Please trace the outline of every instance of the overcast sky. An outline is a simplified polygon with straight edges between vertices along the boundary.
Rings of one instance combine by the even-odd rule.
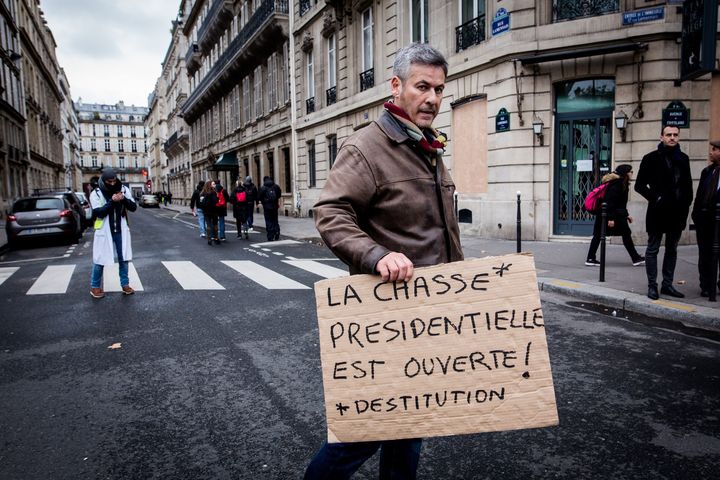
[[[64,69],[69,81],[72,97],[76,101],[81,96],[84,103],[114,104],[123,99],[126,105],[147,106],[147,98],[152,91],[161,72],[161,65],[170,43],[171,22],[176,18],[180,0],[41,0],[40,5],[57,44],[56,52],[59,64]]]

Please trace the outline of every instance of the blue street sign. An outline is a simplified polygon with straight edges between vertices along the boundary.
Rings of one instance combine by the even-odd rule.
[[[623,25],[630,25],[638,23],[659,20],[664,18],[664,7],[660,7],[656,8],[652,8],[630,12],[623,13]]]
[[[492,23],[492,27],[491,31],[493,36],[509,31],[510,27],[510,15],[505,8],[500,8],[496,13],[493,19]]]

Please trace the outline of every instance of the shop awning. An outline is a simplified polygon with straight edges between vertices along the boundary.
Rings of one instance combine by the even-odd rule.
[[[523,65],[530,65],[553,61],[617,53],[641,51],[647,50],[647,44],[632,42],[624,42],[624,43],[578,48],[571,48],[547,52],[538,53],[517,58]]]

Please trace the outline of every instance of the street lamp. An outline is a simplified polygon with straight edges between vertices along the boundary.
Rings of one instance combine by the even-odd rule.
[[[533,121],[532,125],[534,134],[538,138],[539,142],[539,146],[544,146],[544,140],[543,131],[544,123],[540,118],[536,116]]]
[[[621,135],[621,141],[624,142],[626,141],[626,134],[627,124],[628,118],[624,111],[622,110],[615,115],[615,122],[616,128],[620,131]]]

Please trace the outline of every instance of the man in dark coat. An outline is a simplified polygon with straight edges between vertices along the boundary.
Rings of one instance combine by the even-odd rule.
[[[205,185],[205,181],[200,180],[196,188],[191,197],[190,206],[191,211],[193,216],[197,216],[199,225],[200,233],[200,237],[206,237],[206,229],[205,222],[204,213],[202,209],[199,204],[199,199],[200,193]]]
[[[263,185],[259,192],[258,200],[261,202],[265,219],[267,236],[268,241],[277,241],[280,237],[280,228],[278,220],[278,212],[281,202],[281,188],[275,183],[271,177],[265,176],[263,179]]]
[[[658,148],[643,157],[638,173],[634,189],[647,199],[646,230],[648,234],[648,244],[646,252],[646,271],[648,279],[648,297],[654,300],[659,298],[657,282],[657,258],[663,235],[665,235],[665,252],[662,269],[663,280],[660,292],[679,299],[685,296],[673,286],[674,273],[677,257],[677,244],[686,225],[690,206],[693,199],[692,181],[688,156],[681,151],[679,143],[679,128],[672,126],[663,126]]]
[[[714,281],[718,281],[718,287],[720,287],[720,280],[713,278],[712,251],[715,229],[716,206],[720,199],[720,139],[710,142],[710,164],[701,173],[692,213],[692,218],[696,227],[697,240],[699,252],[698,267],[701,293],[702,297],[709,297]]]

